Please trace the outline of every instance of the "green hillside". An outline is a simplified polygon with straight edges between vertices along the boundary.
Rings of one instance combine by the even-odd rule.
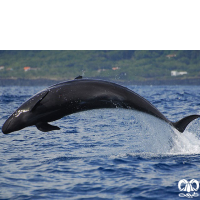
[[[71,79],[79,75],[83,75],[87,77],[105,78],[129,81],[134,80],[150,80],[154,79],[161,80],[174,79],[171,75],[171,70],[186,71],[187,74],[178,77],[185,78],[200,78],[200,51],[124,51],[118,50],[120,51],[0,51],[0,78],[15,78],[36,79],[40,78],[61,80],[66,79]],[[24,71],[24,67],[29,67],[26,72]]]

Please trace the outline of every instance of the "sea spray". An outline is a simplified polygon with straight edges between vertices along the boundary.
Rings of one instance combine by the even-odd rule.
[[[187,131],[187,130],[183,133],[182,134],[178,132],[178,131],[174,129],[174,135],[173,139],[174,143],[173,147],[170,152],[172,154],[200,154],[200,141],[195,133]]]

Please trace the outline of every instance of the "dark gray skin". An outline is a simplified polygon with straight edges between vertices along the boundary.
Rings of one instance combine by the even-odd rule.
[[[120,85],[114,83],[101,80],[85,79],[81,79],[81,77],[78,77],[74,80],[54,85],[38,93],[32,97],[19,107],[7,120],[4,124],[1,131],[5,134],[20,130],[26,127],[34,125],[41,131],[45,132],[55,130],[59,130],[59,127],[48,124],[48,123],[59,119],[65,116],[78,112],[95,109],[108,108],[120,108],[137,110],[143,112],[147,113],[167,122],[181,132],[183,132],[188,124],[193,120],[200,117],[200,115],[193,115],[186,117],[179,121],[174,123],[170,121],[152,105],[152,104],[142,97],[129,89]]]

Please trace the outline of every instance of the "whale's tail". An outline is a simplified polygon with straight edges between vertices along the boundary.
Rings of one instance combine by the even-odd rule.
[[[195,119],[200,117],[200,115],[192,115],[185,117],[182,119],[176,122],[172,122],[172,124],[179,132],[183,133],[189,123]]]

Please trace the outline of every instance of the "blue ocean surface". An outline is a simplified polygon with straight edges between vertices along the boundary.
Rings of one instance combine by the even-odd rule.
[[[51,123],[61,128],[61,130],[44,133],[39,131],[35,126],[29,127],[22,130],[5,135],[1,131],[0,142],[0,199],[77,199],[116,199],[189,199],[185,196],[179,197],[188,193],[196,199],[200,199],[200,191],[179,191],[178,182],[183,179],[189,181],[193,179],[200,181],[200,120],[198,119],[189,124],[184,133],[180,133],[165,122],[154,117],[137,111],[121,109],[100,109],[73,114]],[[132,90],[136,92],[148,100],[154,105],[170,120],[175,121],[192,114],[200,114],[200,86],[127,86]],[[0,87],[0,128],[11,114],[26,100],[45,87],[27,87]],[[197,184],[193,184],[194,188],[198,189]]]

